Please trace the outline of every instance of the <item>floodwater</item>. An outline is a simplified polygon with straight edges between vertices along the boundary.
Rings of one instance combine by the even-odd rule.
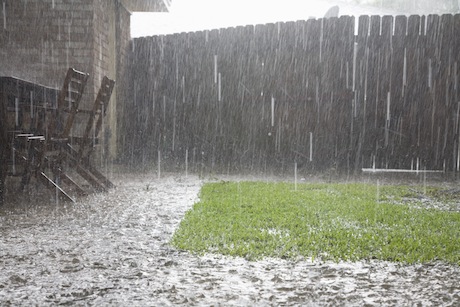
[[[22,196],[14,207],[0,209],[0,306],[94,305],[99,306],[154,306],[183,305],[268,306],[291,305],[314,306],[321,305],[372,306],[389,305],[458,306],[460,302],[460,270],[458,266],[439,263],[424,265],[407,265],[378,261],[346,262],[339,263],[312,261],[306,258],[293,261],[270,259],[255,262],[216,255],[197,256],[172,248],[168,242],[184,214],[198,198],[198,193],[203,181],[194,176],[168,174],[159,179],[156,175],[125,175],[114,178],[117,188],[105,194],[92,195],[74,205],[43,203],[31,206],[29,196]]]

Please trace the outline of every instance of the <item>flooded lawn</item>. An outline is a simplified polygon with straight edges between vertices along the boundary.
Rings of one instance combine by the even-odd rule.
[[[439,263],[424,265],[405,265],[379,261],[331,263],[323,263],[302,258],[295,261],[268,259],[256,262],[216,255],[196,256],[170,247],[168,242],[184,214],[197,199],[202,181],[195,176],[167,175],[160,179],[153,175],[125,175],[115,178],[116,189],[106,194],[93,195],[73,205],[42,203],[32,206],[29,199],[20,199],[14,208],[6,207],[0,210],[0,306],[38,305],[128,305],[133,306],[204,305],[246,306],[285,305],[391,305],[458,306],[460,302],[460,270],[458,266]]]

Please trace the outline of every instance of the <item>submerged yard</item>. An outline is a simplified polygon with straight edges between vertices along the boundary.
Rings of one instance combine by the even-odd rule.
[[[455,193],[444,193],[442,189],[416,188],[357,185],[298,184],[276,183],[276,178],[254,178],[272,182],[243,182],[241,177],[219,176],[232,181],[211,183],[196,176],[144,174],[129,174],[121,172],[111,177],[117,188],[105,193],[92,195],[72,205],[55,202],[45,197],[38,201],[34,194],[12,195],[11,204],[0,209],[0,306],[54,306],[58,305],[119,306],[223,305],[228,306],[385,306],[458,306],[460,302],[460,267],[458,263],[458,204]],[[408,234],[413,238],[403,242],[382,244],[382,238],[397,242]],[[432,247],[433,257],[420,253],[424,246]],[[383,256],[404,262],[372,259]],[[340,258],[365,260],[335,261]],[[219,253],[246,256],[242,257],[225,256]],[[420,232],[427,232],[430,236],[422,238]],[[309,259],[300,255],[310,255],[316,259]],[[417,252],[407,253],[412,248]],[[413,247],[406,247],[408,241]],[[418,216],[417,212],[428,215]],[[184,248],[196,251],[191,253]]]
[[[410,263],[427,263],[439,260],[453,264],[460,264],[460,215],[456,191],[446,191],[441,188],[379,185],[359,183],[345,184],[300,184],[273,182],[221,182],[205,184],[201,191],[200,200],[186,215],[172,241],[176,247],[199,253],[210,252],[245,257],[251,260],[269,257],[294,259],[302,257],[324,260],[367,260],[372,259]]]

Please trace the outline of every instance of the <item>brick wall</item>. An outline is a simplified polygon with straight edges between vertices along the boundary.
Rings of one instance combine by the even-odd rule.
[[[126,65],[122,62],[126,54],[125,50],[129,45],[130,13],[116,0],[0,0],[0,76],[13,76],[37,83],[58,88],[62,86],[66,71],[70,67],[89,73],[90,77],[81,104],[80,108],[90,108],[94,100],[104,75],[116,80],[121,78]],[[110,103],[106,127],[107,150],[114,156],[116,152],[117,108],[117,98],[122,91],[118,89],[122,83],[118,82]],[[77,121],[77,129],[81,128]]]
[[[127,67],[127,53],[130,43],[130,12],[118,1],[95,1],[94,27],[95,29],[93,54],[94,62],[94,89],[96,93],[105,74],[110,78],[116,80],[115,86],[107,113],[106,120],[107,124],[103,131],[104,135],[104,153],[108,153],[113,159],[117,154],[119,131],[118,119],[123,111],[123,102],[125,100],[123,87],[125,83],[123,81]]]
[[[116,26],[116,35],[118,39],[115,47],[118,55],[117,70],[117,79],[121,80],[126,78],[126,73],[129,68],[129,63],[128,58],[130,53],[132,40],[131,41],[130,28],[130,13],[123,5],[118,5],[116,11],[118,23],[117,21]]]
[[[93,0],[44,0],[38,1],[16,0],[1,0],[2,8],[0,38],[0,75],[11,75],[50,86],[61,87],[68,66],[84,71],[90,71],[93,65],[90,51],[93,44],[93,8],[91,4]],[[78,6],[78,11],[74,10]]]
[[[128,88],[127,90],[129,74],[128,74],[130,65],[128,59],[131,41],[130,30],[130,14],[123,6],[118,6],[117,12],[119,23],[118,21],[116,30],[118,39],[116,43],[116,49],[118,56],[116,82],[115,90],[114,94],[116,98],[116,103],[114,111],[117,113],[116,120],[116,130],[118,133],[111,139],[116,143],[116,148],[111,151],[116,153],[117,157],[121,156],[121,148],[122,140],[124,136],[122,123],[125,110],[126,101],[130,100]]]

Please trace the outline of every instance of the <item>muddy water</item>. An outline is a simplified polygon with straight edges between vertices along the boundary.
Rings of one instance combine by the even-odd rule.
[[[42,203],[32,206],[31,199],[19,199],[13,208],[0,208],[0,306],[56,305],[137,306],[200,305],[260,305],[300,305],[304,306],[329,305],[395,305],[458,306],[460,302],[460,267],[438,263],[429,265],[404,265],[378,261],[351,263],[321,263],[303,259],[288,261],[271,259],[255,262],[215,255],[196,256],[170,248],[168,241],[184,214],[196,200],[202,181],[192,176],[169,175],[157,180],[156,175],[124,176],[114,180],[118,188],[106,194],[94,195],[73,205]]]

